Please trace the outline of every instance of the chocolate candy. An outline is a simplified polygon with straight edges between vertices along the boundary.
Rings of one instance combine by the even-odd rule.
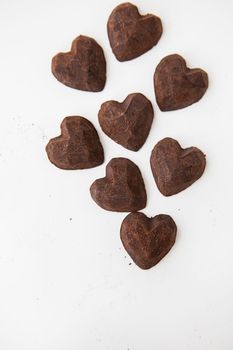
[[[154,114],[151,102],[143,95],[139,93],[135,93],[130,95],[121,103],[114,101],[108,101],[102,104],[101,108],[98,115],[100,125],[103,131],[112,139],[126,148],[133,151],[138,151],[145,142],[150,130]]]
[[[110,211],[123,212],[137,211],[145,207],[147,198],[144,182],[139,168],[131,161],[125,158],[114,158],[107,164],[106,171],[106,177],[97,180],[91,185],[90,190],[91,195],[94,201],[102,208]]]
[[[53,164],[62,169],[72,170],[77,169],[88,169],[102,164],[104,160],[104,152],[97,133],[91,122],[85,118],[78,116],[71,116],[64,119],[61,125],[61,135],[50,140],[46,148],[47,154],[49,159]]]
[[[103,50],[99,44],[94,39],[84,36],[79,36],[72,43],[71,51],[64,53],[58,53],[52,60],[52,72],[58,81],[69,87],[81,90],[96,92],[103,90],[106,80],[106,63]]]
[[[188,187],[201,177],[204,171],[206,164],[205,156],[202,151],[195,147],[193,147],[182,149],[178,142],[171,138],[165,138],[156,144],[152,152],[150,160],[152,172],[156,183],[161,193],[166,196],[174,195]]]
[[[208,87],[208,74],[200,68],[192,69],[187,68],[185,60],[180,55],[175,54],[164,57],[156,68],[154,76],[154,86],[157,103],[161,111],[168,111],[180,109],[188,106],[200,100],[205,93]]]
[[[142,269],[149,269],[158,263],[170,250],[174,244],[176,239],[177,228],[175,223],[171,217],[167,215],[158,215],[152,218],[149,218],[142,213],[130,213],[122,222],[120,233],[121,239],[124,247],[135,263]]]
[[[125,61],[133,59],[143,54],[152,48],[159,40],[162,34],[162,26],[160,18],[151,14],[141,16],[136,6],[130,3],[123,3],[115,8],[112,12],[108,20],[107,27],[109,40],[113,53],[119,61]]]

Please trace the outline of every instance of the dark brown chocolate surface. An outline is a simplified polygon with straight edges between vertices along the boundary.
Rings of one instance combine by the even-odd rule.
[[[50,140],[46,148],[47,154],[49,159],[53,164],[62,169],[72,170],[77,169],[85,169],[97,166],[103,163],[104,159],[104,152],[97,133],[91,122],[85,118],[78,116],[71,116],[64,119],[61,125],[61,135]]]
[[[153,175],[158,188],[163,195],[170,196],[175,194],[187,188],[200,178],[204,171],[206,164],[205,156],[202,151],[195,147],[193,147],[182,149],[178,142],[171,138],[165,138],[156,144],[152,152],[150,160]]]
[[[187,68],[185,60],[180,55],[175,54],[164,57],[156,68],[154,76],[154,84],[156,99],[159,107],[161,111],[168,111],[180,109],[188,106],[200,100],[205,93],[208,87],[208,74],[200,68],[192,69]]]
[[[99,44],[92,38],[84,36],[79,36],[72,43],[71,51],[64,53],[58,53],[52,60],[52,72],[58,81],[69,87],[81,90],[96,92],[103,90],[106,79],[106,63],[103,50]]]
[[[124,247],[135,263],[142,269],[149,269],[158,263],[170,250],[175,243],[177,230],[176,224],[170,216],[161,214],[149,219],[144,213],[130,213],[122,222],[120,233],[121,239]]]
[[[126,148],[133,151],[138,151],[145,142],[150,130],[154,114],[153,108],[151,102],[143,95],[139,93],[130,94],[122,103],[115,101],[108,101],[102,104],[101,108],[98,115],[100,125],[103,131],[112,139]]]
[[[97,180],[91,185],[90,190],[91,195],[94,201],[102,208],[111,211],[124,212],[136,211],[145,208],[147,197],[144,182],[139,168],[131,161],[125,158],[114,158],[107,164],[106,171],[106,177]]]
[[[162,34],[162,24],[160,18],[151,14],[141,16],[136,6],[130,3],[124,3],[117,6],[112,12],[108,20],[107,28],[110,44],[113,52],[119,61],[125,61],[133,59],[143,54],[152,48],[159,40]]]

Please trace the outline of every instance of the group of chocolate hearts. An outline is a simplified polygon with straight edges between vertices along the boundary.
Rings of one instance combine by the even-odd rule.
[[[177,229],[175,223],[169,215],[160,215],[150,218],[138,211],[146,207],[147,197],[144,182],[139,168],[131,160],[124,158],[114,158],[106,165],[106,176],[95,181],[90,188],[91,197],[102,208],[111,211],[131,213],[123,220],[120,233],[122,242],[126,250],[137,265],[143,269],[148,269],[155,265],[169,252],[175,242]],[[151,102],[142,93],[132,93],[121,103],[112,100],[103,103],[98,114],[99,123],[104,133],[117,143],[132,151],[137,151],[142,147],[146,140],[150,130],[154,114]],[[85,118],[78,116],[71,116],[64,119],[61,125],[61,135],[50,140],[46,148],[49,160],[59,168],[68,170],[92,168],[104,163],[104,152],[96,130],[91,122]],[[116,7],[109,17],[107,27],[109,40],[113,53],[119,61],[125,61],[133,59],[143,54],[156,45],[162,34],[162,26],[160,18],[151,14],[143,16],[139,14],[137,7],[129,3],[124,3]],[[182,191],[199,179],[203,173],[206,165],[205,155],[198,148],[194,147],[183,149],[177,141],[171,138],[165,138],[156,144],[151,155],[150,162],[153,175],[159,190],[164,196],[170,196]],[[186,107],[200,100],[208,86],[208,76],[204,70],[187,68],[185,60],[176,53],[163,58],[156,68],[154,76],[154,86],[157,103],[161,111],[170,111]],[[66,85],[76,89],[95,92],[100,91],[104,88],[106,79],[106,63],[104,54],[102,49],[94,39],[84,36],[80,36],[73,41],[70,52],[57,54],[52,61],[52,71],[57,80]]]

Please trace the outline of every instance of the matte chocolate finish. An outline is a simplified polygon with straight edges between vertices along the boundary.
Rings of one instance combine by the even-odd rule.
[[[157,103],[161,111],[168,111],[180,109],[199,101],[205,93],[208,87],[208,74],[200,68],[192,69],[187,68],[185,60],[180,55],[175,54],[164,57],[156,68],[154,76],[154,86]]]
[[[74,40],[70,51],[66,53],[58,53],[52,60],[52,72],[56,79],[65,85],[75,89],[96,92],[103,90],[106,80],[106,63],[103,50],[99,44],[92,38],[84,36],[79,36]]]
[[[64,119],[61,125],[61,135],[50,140],[46,148],[47,154],[49,159],[53,164],[62,169],[72,170],[77,169],[85,169],[97,166],[103,163],[104,159],[104,152],[97,133],[91,122],[85,118],[78,116],[71,116]]]
[[[108,20],[107,27],[110,44],[114,54],[119,61],[125,61],[133,59],[145,53],[157,44],[162,34],[162,24],[160,18],[154,15],[150,14],[142,16],[140,15],[137,7],[130,3],[124,3],[117,6],[112,12]]]
[[[101,108],[98,115],[100,125],[103,131],[112,139],[126,148],[133,151],[138,151],[145,142],[150,130],[154,114],[153,108],[151,102],[143,95],[139,93],[130,94],[122,103],[115,101],[108,101],[102,104]]]
[[[110,211],[125,212],[136,211],[145,208],[147,197],[144,182],[139,168],[131,161],[125,158],[113,158],[108,164],[106,168],[106,177],[97,180],[91,185],[90,190],[91,195],[94,201],[102,208]]]
[[[124,247],[135,263],[142,269],[149,269],[158,263],[170,250],[175,243],[177,230],[176,224],[170,216],[161,214],[149,219],[144,213],[130,213],[122,222],[120,233],[121,239]]]
[[[193,147],[182,149],[178,142],[171,138],[165,138],[157,143],[152,152],[150,160],[152,172],[156,183],[161,193],[166,196],[170,196],[178,193],[187,188],[200,178],[204,171],[206,164],[205,156],[202,151],[195,147]]]

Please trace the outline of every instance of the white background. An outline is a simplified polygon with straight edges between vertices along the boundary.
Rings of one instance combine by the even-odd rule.
[[[123,63],[118,62],[111,52],[106,31],[106,23],[111,10],[120,2],[113,0],[98,1],[60,0],[0,0],[0,121],[0,349],[5,350],[177,350],[233,350],[233,230],[232,226],[233,164],[232,110],[233,52],[232,44],[233,26],[232,16],[233,4],[232,0],[154,0],[134,1],[143,14],[150,12],[159,15],[163,22],[164,32],[158,45],[138,59]],[[93,202],[89,194],[89,186],[97,178],[105,176],[105,164],[115,156],[127,157],[139,165],[145,180],[148,196],[148,204],[144,211],[149,217],[164,212],[173,217],[178,227],[177,241],[171,252],[155,267],[146,272],[138,268],[123,249],[119,237],[119,229],[125,214],[104,211]],[[49,139],[59,134],[59,126],[63,118],[70,115],[81,115],[90,119],[97,128],[105,150],[105,163],[100,167],[84,171],[62,171],[49,162],[44,149]],[[183,147],[196,146],[206,153],[208,165],[202,178],[182,193],[168,198],[162,196],[155,186],[149,164],[150,153],[156,142],[167,136],[176,138]],[[153,102],[155,117],[149,137],[140,152],[131,152],[116,144],[99,130],[97,115],[101,103],[110,99],[122,100],[131,92],[142,92]],[[193,106],[174,112],[160,112],[155,102],[152,79],[155,67],[164,56],[173,53],[180,53],[191,67],[201,67],[209,73],[210,86],[203,99]],[[51,59],[57,52],[69,50],[72,40],[80,34],[92,36],[103,46],[107,62],[107,85],[102,93],[89,93],[71,89],[56,81],[50,70]]]

